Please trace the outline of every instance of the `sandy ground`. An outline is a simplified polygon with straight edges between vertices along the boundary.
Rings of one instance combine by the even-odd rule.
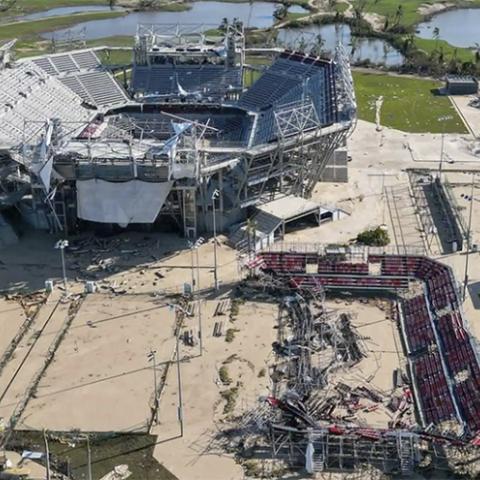
[[[7,363],[0,378],[0,417],[9,418],[13,413],[18,403],[23,397],[33,378],[44,362],[48,350],[66,318],[68,311],[69,303],[59,303],[60,292],[55,292],[41,309],[28,334],[24,337],[15,351],[13,358]]]
[[[147,296],[123,296],[120,300],[106,295],[95,294],[87,296],[46,374],[38,386],[36,397],[28,405],[22,423],[36,429],[64,430],[79,429],[86,431],[120,431],[145,430],[153,398],[153,370],[146,356],[151,349],[156,350],[158,381],[167,361],[171,358],[174,347],[174,313],[163,302]]]
[[[426,16],[428,15],[432,15],[440,12],[446,9],[451,8],[455,5],[452,3],[444,2],[446,3],[439,2],[438,3],[434,3],[430,4],[426,3],[421,5],[418,9],[418,12],[422,15]]]
[[[153,455],[180,479],[201,480],[208,478],[212,480],[222,480],[243,478],[241,467],[237,465],[232,457],[224,453],[222,442],[216,439],[219,429],[225,426],[229,414],[223,414],[225,403],[221,398],[220,391],[239,385],[239,393],[233,415],[241,415],[242,411],[253,407],[258,396],[268,394],[270,385],[268,375],[258,377],[262,369],[266,368],[272,354],[271,344],[276,338],[276,305],[261,303],[256,304],[248,302],[240,306],[238,317],[234,323],[228,321],[227,317],[213,315],[216,302],[207,302],[204,309],[204,351],[202,356],[182,363],[181,370],[184,411],[184,436],[179,438],[179,424],[177,419],[178,390],[176,369],[169,370],[166,386],[160,404],[160,424],[151,432],[159,435],[157,446]],[[238,329],[232,343],[227,343],[224,337],[213,337],[212,333],[215,321],[225,321],[225,327]],[[219,378],[219,369],[223,366],[227,367],[232,383],[228,386],[222,385]],[[192,353],[183,347],[181,358]],[[235,355],[235,360],[231,360],[231,355]]]
[[[181,293],[185,282],[191,283],[192,275],[192,256],[184,237],[174,234],[144,234],[129,232],[105,240],[105,246],[87,242],[94,237],[88,233],[70,241],[72,246],[77,242],[80,247],[66,251],[67,278],[71,281],[75,280],[77,287],[87,280],[96,281],[102,292],[111,291],[112,288],[129,293],[146,293],[167,291],[171,293]],[[20,240],[18,244],[0,251],[0,291],[8,292],[23,290],[35,290],[44,288],[45,280],[50,279],[60,282],[62,273],[59,251],[53,248],[56,238],[40,232],[27,232]],[[220,282],[227,283],[238,279],[236,252],[224,243],[225,237],[219,236],[217,241],[218,267],[218,277]],[[200,288],[207,288],[214,284],[214,276],[213,239],[209,239],[198,250]],[[196,254],[193,261],[197,265]]]
[[[476,108],[468,104],[477,97],[472,95],[473,96],[454,96],[450,97],[453,103],[462,116],[464,120],[468,125],[469,128],[476,137],[480,137],[480,108]]]
[[[9,301],[4,298],[0,298],[0,357],[1,357],[10,344],[11,340],[15,337],[20,327],[26,319],[26,316],[24,311],[20,304],[15,301]]]

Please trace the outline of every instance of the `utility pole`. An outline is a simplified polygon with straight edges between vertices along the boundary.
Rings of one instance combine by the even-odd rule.
[[[200,356],[204,355],[203,354],[203,344],[202,325],[202,315],[201,311],[202,307],[201,304],[201,300],[202,299],[198,300],[198,322],[199,334],[199,338]]]
[[[446,122],[453,119],[453,117],[449,115],[445,116],[442,116],[438,118],[439,121],[443,123],[443,125],[441,137],[441,150],[439,167],[438,176],[439,180],[441,181],[442,170],[444,154],[444,140],[446,127],[445,126],[445,122]]]
[[[65,256],[64,252],[65,248],[69,246],[69,244],[68,240],[63,239],[65,240],[60,240],[55,244],[55,248],[60,250],[61,255],[62,269],[63,280],[65,295],[66,297],[68,294],[67,280],[66,267],[65,260]]]
[[[474,189],[475,173],[472,173],[471,194],[469,199],[470,203],[469,214],[469,218],[467,234],[467,248],[465,266],[464,282],[463,291],[463,300],[465,302],[468,283],[468,274],[469,256],[471,248],[471,234],[472,236],[471,227],[472,217],[474,198]]]
[[[46,466],[46,480],[50,480],[51,479],[50,462],[50,457],[48,441],[46,431],[44,428],[43,433],[43,437],[45,446]]]
[[[195,251],[196,255],[197,274],[197,281],[196,283],[197,289],[200,289],[200,273],[199,256],[198,249],[197,247]],[[202,244],[203,243],[203,239],[201,236],[202,240]]]
[[[179,326],[179,322],[177,322],[176,347],[176,357],[177,371],[178,393],[178,417],[180,425],[180,436],[183,437],[184,428],[183,421],[183,409],[182,386],[181,380],[180,361],[180,352],[179,335],[180,331]],[[176,317],[178,318],[178,311]]]
[[[189,241],[188,244],[191,251],[191,267],[192,273],[191,271],[192,277],[192,293],[199,288],[199,262],[198,249],[204,242],[204,237],[199,237],[194,243]],[[197,269],[197,274],[195,279],[195,259],[196,257]]]
[[[214,280],[215,290],[218,290],[218,282],[217,261],[217,250],[216,227],[216,215],[215,200],[219,197],[220,193],[216,188],[211,197],[212,201],[213,223],[214,248]]]
[[[196,283],[195,279],[195,275],[194,254],[194,244],[191,242],[189,242],[189,245],[191,253],[191,266],[192,286],[192,294],[195,290],[195,283]]]
[[[152,360],[153,375],[154,387],[153,385],[154,395],[154,411],[153,422],[157,424],[158,422],[158,412],[159,402],[157,386],[156,360],[156,350],[151,349],[149,353],[148,352],[147,357],[151,362]]]
[[[87,442],[87,478],[88,480],[92,480],[92,473],[91,454],[90,443],[89,439],[89,435],[88,434],[86,438]]]

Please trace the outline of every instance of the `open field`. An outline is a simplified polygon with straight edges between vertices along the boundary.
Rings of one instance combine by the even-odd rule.
[[[9,40],[15,38],[23,40],[39,40],[38,35],[42,33],[52,31],[58,29],[67,28],[79,23],[94,20],[100,20],[117,17],[125,15],[125,12],[113,11],[111,12],[104,12],[88,13],[54,17],[33,21],[18,22],[0,25],[0,40]]]
[[[381,125],[412,133],[467,133],[466,129],[448,97],[435,95],[434,91],[443,85],[439,82],[414,78],[354,72],[354,79],[360,119],[375,122],[375,101],[379,96],[383,96],[384,100],[381,112]],[[451,115],[452,119],[444,122],[439,121],[438,118]]]
[[[445,61],[448,61],[454,58],[462,62],[475,62],[475,52],[467,48],[454,47],[444,40],[425,39],[417,37],[415,37],[415,45],[418,49],[430,54],[433,52],[442,52]]]
[[[423,16],[420,10],[420,7],[424,7],[424,12],[428,7],[430,5],[437,5],[441,3],[434,0],[403,0],[400,2],[397,0],[367,0],[365,8],[365,12],[371,12],[393,19],[400,4],[402,8],[402,13],[399,19],[399,23],[408,26],[415,24],[422,20]],[[480,5],[480,1],[476,0],[452,0],[448,2],[450,5],[465,6],[470,6]],[[359,0],[352,0],[352,3],[361,1]]]
[[[59,7],[70,6],[93,5],[109,5],[109,0],[17,0],[7,12],[9,15],[12,14],[18,15],[19,14],[46,10]]]
[[[157,351],[157,370],[159,380],[167,361],[171,358],[174,347],[174,314],[161,302],[148,296],[123,296],[121,300],[98,294],[88,296],[82,305],[45,376],[39,384],[35,398],[30,402],[23,419],[23,425],[37,429],[47,428],[62,431],[77,429],[85,431],[146,431],[151,412],[150,407],[153,397],[153,379],[152,368],[147,359],[148,352],[152,349]]]

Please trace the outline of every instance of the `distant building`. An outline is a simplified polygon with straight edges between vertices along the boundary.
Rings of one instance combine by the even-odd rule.
[[[476,94],[478,91],[478,80],[471,76],[448,75],[446,79],[446,89],[448,94],[453,95],[463,95]]]

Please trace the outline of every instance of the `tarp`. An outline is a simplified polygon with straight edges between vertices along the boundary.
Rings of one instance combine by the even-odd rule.
[[[39,452],[24,450],[22,453],[22,459],[42,459],[45,453]]]
[[[124,227],[131,223],[153,223],[158,215],[171,189],[173,182],[162,182],[157,183],[134,180],[126,182],[109,182],[98,179],[80,180],[76,182],[77,192],[77,214],[79,218],[90,221],[104,223],[116,223]]]

